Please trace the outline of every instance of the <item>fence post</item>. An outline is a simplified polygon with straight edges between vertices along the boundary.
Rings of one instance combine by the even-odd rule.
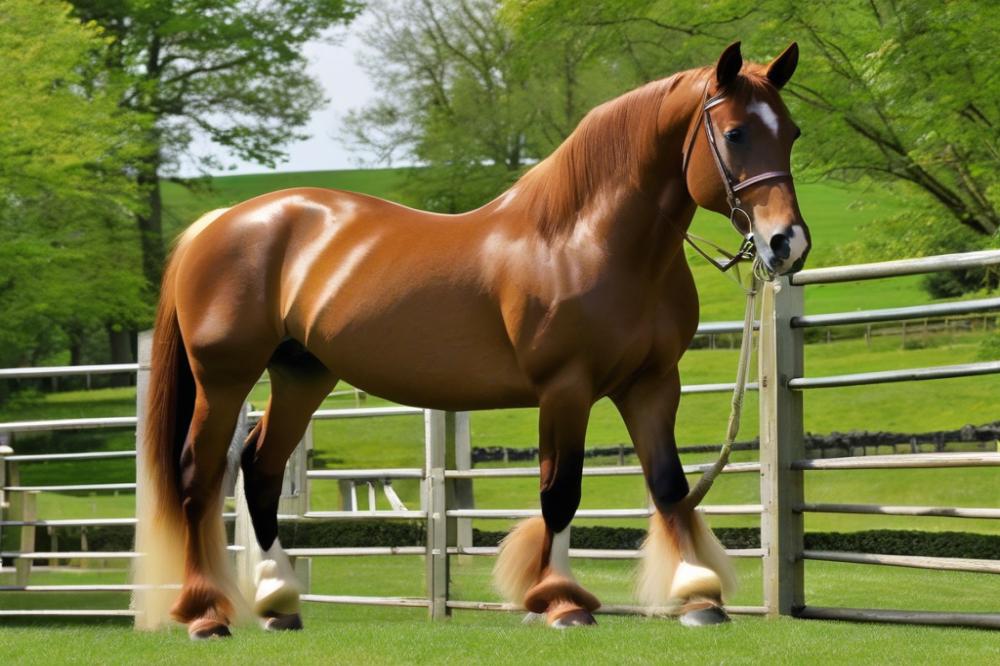
[[[27,523],[37,521],[37,501],[38,491],[21,491],[16,493],[19,500],[19,506],[16,519]],[[25,525],[21,527],[18,552],[22,554],[35,551],[36,533],[37,526],[31,525]],[[15,584],[21,586],[28,585],[31,567],[34,560],[22,557],[15,560]]]
[[[11,514],[8,494],[4,489],[7,485],[7,464],[6,457],[14,453],[13,449],[9,444],[10,440],[6,435],[8,433],[0,433],[0,550],[6,545],[3,539],[3,529],[2,522],[10,520]]]
[[[307,474],[313,450],[313,425],[311,420],[301,441],[293,452],[286,467],[281,497],[279,499],[279,514],[289,514],[301,517],[309,510],[309,486]],[[312,558],[297,558],[290,558],[298,580],[304,592],[308,593],[311,585],[311,570]]]
[[[470,421],[468,412],[445,412],[446,436],[446,469],[467,470],[472,469]],[[474,508],[472,479],[446,479],[446,500],[448,508],[469,509]],[[447,518],[448,546],[456,546],[460,548],[468,548],[473,545],[472,532],[472,520],[467,518]]]
[[[790,284],[786,277],[763,286],[759,358],[759,381],[761,492],[763,511],[761,521],[761,539],[763,551],[764,601],[768,616],[794,615],[804,604],[802,551],[803,547],[803,518],[793,508],[803,501],[803,472],[791,469],[791,462],[805,457],[801,393],[788,388],[789,379],[803,375],[803,331],[790,326],[790,319],[803,311],[803,289]]]
[[[300,516],[304,515],[308,510],[309,502],[307,473],[310,459],[313,449],[313,426],[311,420],[302,438],[291,455],[285,469],[281,495],[279,501],[279,513]]]
[[[143,491],[145,455],[145,447],[143,443],[145,414],[149,385],[151,365],[153,330],[139,332],[137,338],[137,356],[138,366],[136,382],[136,449],[135,468],[136,488],[135,492],[136,510],[136,516],[141,505],[141,495]]]
[[[447,547],[447,494],[444,473],[446,462],[446,413],[438,410],[425,410],[425,481],[427,521],[426,576],[428,597],[430,601],[429,612],[431,619],[441,619],[450,615],[447,606],[449,577]]]

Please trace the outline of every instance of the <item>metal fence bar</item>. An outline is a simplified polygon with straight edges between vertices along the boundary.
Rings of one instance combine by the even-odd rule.
[[[1000,360],[983,362],[931,367],[849,374],[820,377],[806,377],[796,376],[788,381],[789,387],[795,389],[834,388],[900,382],[978,376],[982,375],[1000,373]]]
[[[81,460],[114,459],[135,458],[136,454],[135,450],[124,450],[122,451],[104,451],[58,454],[20,454],[7,456],[6,460],[10,462],[51,462]]]
[[[1000,298],[982,299],[916,306],[813,315],[803,315],[792,318],[790,325],[794,328],[807,328],[825,326],[875,323],[951,316],[1000,310]]]
[[[0,432],[21,432],[67,430],[87,429],[135,427],[137,423],[137,416],[123,416],[121,417],[101,417],[70,419],[40,420],[0,423]]]
[[[8,486],[3,489],[8,492],[59,492],[82,491],[106,491],[129,490],[135,490],[137,483],[110,483],[106,484],[90,484],[35,486]]]
[[[312,547],[290,548],[284,550],[289,557],[340,557],[400,555],[426,555],[426,548],[422,546],[393,546],[391,547]]]
[[[733,320],[731,321],[707,322],[700,322],[696,331],[696,335],[724,334],[725,333],[741,333],[743,329],[744,323],[742,320]],[[755,330],[759,329],[759,321],[755,321],[753,325]]]
[[[925,468],[982,467],[1000,466],[1000,453],[920,453],[918,454],[900,454],[818,459],[799,459],[791,463],[792,469],[799,470],[883,469]]]
[[[909,516],[929,516],[974,519],[1000,519],[1000,508],[937,507],[931,506],[904,506],[861,504],[816,503],[804,502],[794,507],[795,511],[802,512],[884,515]]]
[[[1000,560],[996,560],[898,555],[863,553],[835,551],[803,550],[802,559],[847,563],[881,565],[914,568],[982,573],[1000,573]]]
[[[457,509],[446,511],[447,517],[483,519],[517,519],[541,516],[541,509],[473,509],[467,510]],[[615,518],[647,518],[653,514],[653,510],[647,507],[635,509],[581,509],[576,512],[575,519]],[[700,505],[697,510],[707,515],[759,515],[762,511],[761,505],[748,504],[746,505]]]
[[[680,609],[674,607],[651,607],[632,605],[609,604],[603,605],[594,612],[595,614],[612,615],[670,616],[677,615]],[[524,612],[524,609],[503,602],[483,601],[449,600],[448,607],[454,609],[505,612]],[[762,606],[733,606],[725,605],[725,609],[729,614],[746,615],[765,615],[766,609]]]
[[[66,366],[57,366],[22,368],[8,368],[0,369],[0,379],[42,378],[81,375],[96,375],[130,373],[135,373],[138,369],[138,363],[127,363],[125,364],[109,364]]]
[[[983,251],[949,254],[912,259],[804,270],[792,275],[790,281],[794,285],[802,285],[857,281],[864,280],[954,270],[1000,264],[1000,250],[985,250]]]
[[[310,511],[300,516],[288,516],[284,519],[302,518],[314,520],[319,519],[341,520],[396,519],[426,519],[428,514],[424,511],[413,510],[403,511],[382,510],[376,511],[365,511]]]
[[[639,559],[642,555],[640,550],[632,549],[589,549],[569,548],[570,557],[586,559],[628,560]],[[448,554],[480,556],[495,556],[499,552],[499,547],[448,547]],[[727,549],[726,553],[731,557],[738,558],[759,558],[763,556],[763,550],[758,548],[748,549]]]
[[[136,611],[121,609],[0,609],[0,617],[133,617],[137,615]]]
[[[420,415],[425,411],[420,408],[404,406],[387,406],[385,407],[326,409],[315,410],[312,417],[313,420],[326,420],[362,418]],[[254,410],[249,412],[249,417],[251,421],[259,420],[264,414],[264,410]]]
[[[536,477],[540,474],[537,467],[505,467],[503,468],[481,468],[470,470],[446,470],[446,478],[464,479],[491,478]],[[630,466],[596,466],[583,468],[583,476],[639,476],[643,474],[641,466],[636,465]],[[759,463],[755,462],[731,463],[723,469],[723,473],[752,473],[759,472],[761,468]],[[711,467],[712,462],[692,465],[686,465],[682,468],[686,474],[700,473]]]
[[[376,480],[389,479],[424,479],[424,471],[420,468],[386,468],[382,469],[346,470],[307,470],[307,479],[350,480],[365,480],[372,479]]]
[[[0,557],[12,559],[129,559],[139,557],[134,551],[62,551],[40,552],[30,552],[12,551],[10,552],[0,552]]]
[[[419,598],[393,597],[336,595],[308,594],[302,594],[301,600],[307,602],[360,605],[410,607],[422,607],[427,608],[431,607],[431,600]]]
[[[882,609],[841,608],[806,606],[797,613],[797,617],[809,619],[910,624],[942,626],[962,626],[978,628],[1000,628],[1000,613],[990,613],[938,612]]]

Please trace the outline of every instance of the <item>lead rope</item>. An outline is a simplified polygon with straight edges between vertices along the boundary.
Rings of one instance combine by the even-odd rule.
[[[758,256],[754,261],[748,287],[743,287],[746,298],[745,311],[737,373],[731,403],[731,408],[725,440],[720,450],[719,457],[712,466],[705,470],[694,487],[682,501],[683,506],[692,510],[702,501],[729,460],[733,444],[739,432],[742,409],[751,358],[756,297],[762,282],[769,278]]]

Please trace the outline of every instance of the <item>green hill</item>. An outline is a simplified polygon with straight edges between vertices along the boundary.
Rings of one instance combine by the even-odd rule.
[[[373,169],[225,176],[208,179],[193,191],[173,182],[164,185],[164,211],[166,233],[170,238],[207,210],[232,205],[261,194],[290,187],[309,186],[333,188],[361,192],[411,205],[401,193],[409,169]],[[811,267],[841,263],[844,246],[853,240],[862,224],[894,212],[899,203],[887,193],[869,185],[844,186],[835,184],[799,183],[797,187],[801,208],[813,235],[813,247],[809,263]],[[921,277],[915,276],[887,281],[868,282],[861,285],[830,285],[811,288],[807,293],[807,307],[810,312],[827,312],[918,304],[929,300],[920,288]],[[737,288],[689,249],[688,253],[698,282],[702,301],[702,319],[706,321],[739,319],[742,314],[741,296]],[[693,228],[695,232],[733,249],[738,245],[738,238],[723,217],[699,209]]]

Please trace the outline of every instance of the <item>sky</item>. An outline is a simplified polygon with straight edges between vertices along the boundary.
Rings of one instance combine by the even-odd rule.
[[[365,105],[374,96],[375,91],[366,73],[356,62],[356,57],[362,48],[361,34],[365,27],[366,18],[363,14],[348,29],[334,33],[334,43],[318,41],[308,43],[305,48],[305,54],[309,61],[309,70],[324,89],[326,98],[330,100],[328,105],[315,111],[308,126],[303,129],[303,133],[310,135],[309,139],[285,147],[289,159],[272,170],[257,163],[238,160],[205,138],[196,139],[191,148],[195,155],[213,155],[219,157],[225,165],[234,165],[236,169],[219,172],[217,175],[345,169],[357,168],[360,160],[371,156],[349,151],[339,138],[341,123],[348,111]],[[188,164],[181,167],[181,173],[186,176],[198,175],[196,169]]]

